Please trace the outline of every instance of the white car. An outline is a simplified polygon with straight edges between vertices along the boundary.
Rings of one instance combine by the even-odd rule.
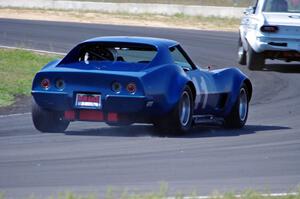
[[[242,20],[239,30],[240,34],[238,52],[238,62],[242,65],[247,65],[250,70],[259,70],[264,67],[266,59],[274,59],[283,60],[287,62],[294,61],[300,61],[300,0],[255,0],[251,7],[247,8],[244,13],[245,15]]]

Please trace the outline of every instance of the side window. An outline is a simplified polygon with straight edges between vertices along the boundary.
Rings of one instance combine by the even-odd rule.
[[[180,67],[184,69],[186,71],[194,70],[193,69],[193,67],[190,62],[181,51],[178,47],[177,45],[176,47],[172,47],[168,50],[170,50],[170,53],[173,59],[174,63],[175,64]]]

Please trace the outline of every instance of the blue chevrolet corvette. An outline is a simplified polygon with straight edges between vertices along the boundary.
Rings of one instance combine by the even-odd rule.
[[[191,59],[178,42],[165,39],[138,37],[101,37],[84,41],[71,50],[62,60],[53,61],[42,68],[33,79],[32,90],[33,101],[32,110],[32,117],[35,128],[42,132],[62,132],[66,130],[70,122],[77,121],[86,121],[105,122],[110,125],[129,125],[133,123],[151,123],[161,131],[178,134],[188,132],[194,124],[200,124],[210,122],[221,122],[227,128],[240,128],[245,125],[248,115],[249,103],[252,93],[252,85],[248,77],[236,68],[228,68],[217,70],[205,70],[195,65]]]

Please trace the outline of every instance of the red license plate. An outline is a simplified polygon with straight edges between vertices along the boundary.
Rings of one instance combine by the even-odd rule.
[[[97,109],[101,109],[101,95],[99,94],[85,94],[80,93],[76,94],[76,107],[81,108],[85,108],[90,109],[88,108]]]

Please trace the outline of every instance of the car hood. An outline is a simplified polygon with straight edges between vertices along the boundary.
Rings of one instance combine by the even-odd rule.
[[[264,21],[265,19],[265,24],[276,25],[282,25],[295,26],[299,26],[300,28],[300,13],[279,13],[272,12],[268,13],[263,13]]]

